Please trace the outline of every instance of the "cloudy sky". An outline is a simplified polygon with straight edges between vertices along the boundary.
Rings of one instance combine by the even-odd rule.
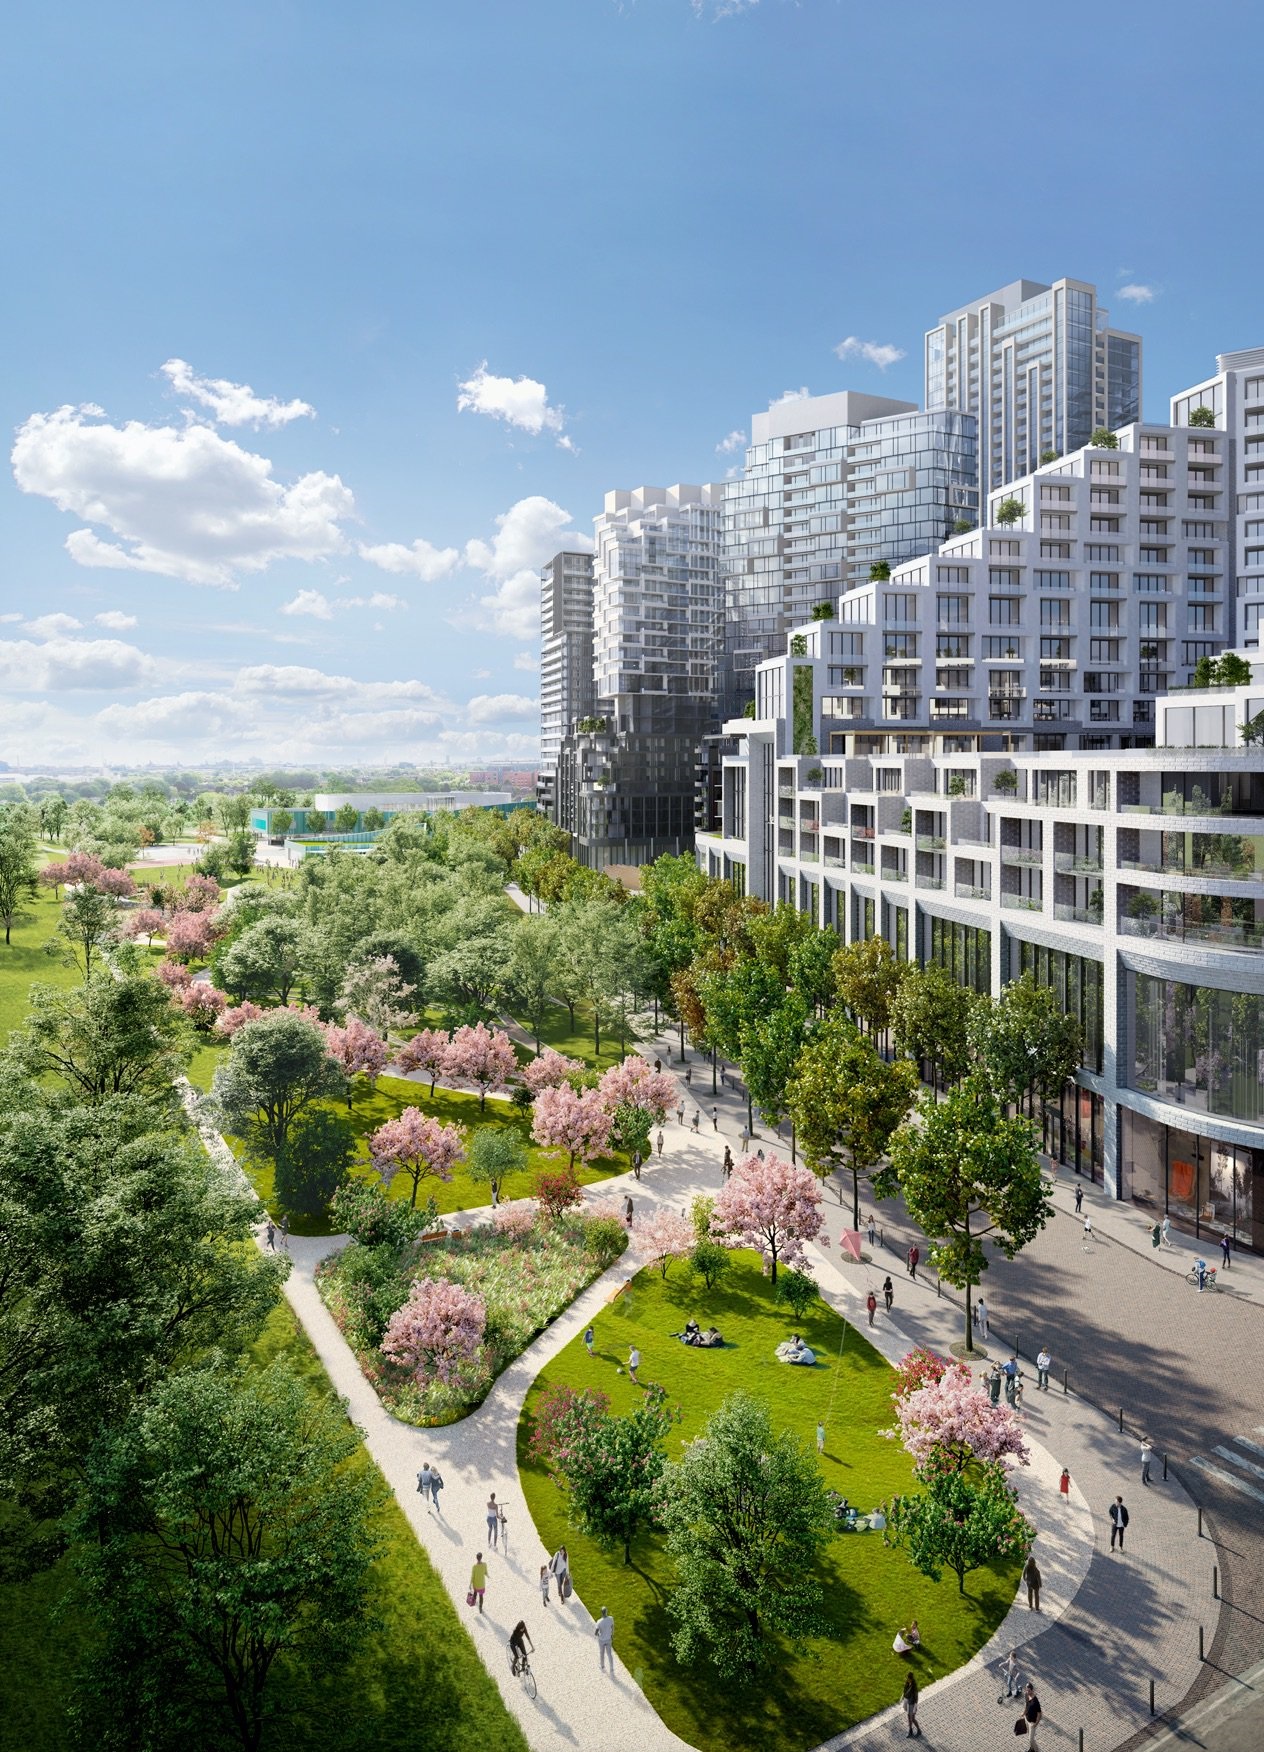
[[[217,0],[215,7],[52,0],[10,17],[0,71],[2,410],[11,436],[10,472],[0,487],[0,760],[449,760],[530,757],[536,744],[537,567],[560,547],[584,544],[608,487],[721,477],[740,462],[751,412],[785,393],[853,387],[919,399],[921,333],[943,311],[1013,277],[1094,279],[1117,320],[1145,335],[1146,413],[1161,417],[1169,391],[1211,369],[1215,351],[1262,343],[1251,81],[1262,29],[1258,10],[1226,0],[1116,8],[1067,0],[1050,16],[1010,5],[857,7],[848,0],[474,0]]]

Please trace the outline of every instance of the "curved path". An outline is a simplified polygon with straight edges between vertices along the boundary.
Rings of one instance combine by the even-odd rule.
[[[975,1752],[1008,1724],[997,1704],[994,1667],[1012,1646],[1040,1691],[1047,1719],[1041,1746],[1076,1745],[1081,1726],[1090,1752],[1111,1752],[1148,1720],[1148,1681],[1155,1679],[1159,1711],[1182,1699],[1198,1671],[1197,1624],[1188,1603],[1205,1591],[1215,1550],[1197,1537],[1194,1509],[1174,1481],[1141,1490],[1134,1443],[1079,1399],[1056,1391],[1028,1394],[1024,1414],[1034,1461],[1017,1479],[1024,1509],[1038,1526],[1037,1554],[1045,1583],[1040,1616],[1016,1604],[989,1644],[965,1667],[924,1688],[920,1721],[936,1752]],[[526,1512],[517,1477],[516,1430],[525,1394],[539,1370],[580,1331],[639,1263],[631,1250],[592,1286],[499,1378],[483,1407],[458,1424],[429,1432],[401,1423],[384,1411],[315,1288],[314,1268],[341,1240],[290,1237],[293,1268],[285,1293],[452,1597],[535,1752],[649,1752],[686,1746],[659,1718],[619,1661],[613,1677],[599,1674],[593,1625],[601,1600],[541,1603],[537,1577],[546,1553]],[[672,1122],[666,1155],[636,1183],[628,1176],[602,1183],[603,1190],[631,1193],[639,1213],[661,1203],[685,1209],[695,1192],[717,1190],[725,1133],[695,1133]],[[928,1284],[896,1272],[896,1309],[866,1335],[893,1361],[918,1342],[942,1348],[957,1338],[961,1313]],[[825,1299],[861,1327],[864,1297],[893,1264],[889,1254],[857,1264],[815,1248],[814,1264]],[[538,1700],[530,1703],[510,1676],[504,1651],[509,1629],[524,1617],[537,1647]],[[904,1736],[903,1720],[893,1708],[828,1742],[828,1748],[878,1748]],[[1126,1555],[1109,1554],[1103,1534],[1106,1508],[1118,1491],[1133,1511]],[[509,1550],[488,1552],[484,1506],[491,1489],[508,1508]],[[424,1461],[438,1464],[445,1480],[441,1517],[427,1511],[415,1487]],[[491,1563],[485,1614],[464,1606],[470,1567],[479,1549]],[[1055,1485],[1065,1463],[1075,1484],[1070,1505],[1062,1505]],[[836,1238],[843,1213],[827,1206],[830,1235]],[[891,1695],[897,1696],[902,1672],[893,1655]]]

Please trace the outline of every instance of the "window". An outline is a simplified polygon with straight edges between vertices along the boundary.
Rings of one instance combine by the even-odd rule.
[[[938,619],[941,625],[967,624],[969,620],[969,597],[940,595],[937,600]]]
[[[1096,591],[1117,591],[1120,587],[1120,579],[1118,573],[1094,571],[1090,575],[1090,589]]]
[[[969,655],[970,635],[940,633],[937,637],[936,654],[940,657],[965,657]]]
[[[929,959],[947,970],[959,984],[984,995],[991,994],[991,932],[981,927],[970,926],[932,916],[927,921],[930,936]]]
[[[1037,588],[1052,589],[1064,589],[1069,590],[1072,586],[1071,574],[1067,571],[1037,570],[1035,574],[1035,583]]]
[[[901,657],[916,658],[918,654],[919,635],[914,633],[889,633],[884,634],[884,654],[886,658]]]
[[[1090,626],[1097,628],[1117,628],[1119,624],[1119,603],[1112,602],[1090,602]]]
[[[889,623],[914,623],[918,620],[917,605],[917,598],[910,594],[888,594],[884,595],[884,610],[885,620]]]
[[[936,569],[936,583],[960,584],[970,582],[970,572],[968,566],[941,565]]]
[[[1118,662],[1119,652],[1119,641],[1115,639],[1103,638],[1092,638],[1090,642],[1090,660],[1094,662],[1101,662],[1111,664]]]
[[[1264,1000],[1259,995],[1191,985],[1136,973],[1134,1045],[1131,1081],[1134,1087],[1203,1111],[1257,1123],[1264,1118],[1264,1085],[1258,1073],[1264,1051]]]
[[[1045,540],[1040,542],[1040,558],[1045,559],[1070,559],[1072,555],[1072,543],[1064,541]]]
[[[1001,625],[1011,625],[1016,626],[1021,623],[1021,604],[1015,599],[994,597],[989,599],[989,624],[996,626]]]
[[[1085,1070],[1098,1073],[1102,1070],[1103,1030],[1103,985],[1102,966],[1098,961],[1022,941],[1019,945],[1020,971],[1031,975],[1036,984],[1052,991],[1061,1009],[1079,1022],[1083,1041],[1082,1064]]]
[[[1040,604],[1040,623],[1042,627],[1070,626],[1070,602],[1054,599],[1052,600],[1042,600]],[[1116,605],[1093,604],[1093,608],[1112,607]]]
[[[1117,563],[1119,558],[1119,550],[1116,545],[1102,544],[1087,544],[1086,555],[1089,562],[1104,562],[1108,564]]]
[[[1142,603],[1138,607],[1139,625],[1142,631],[1152,631],[1165,630],[1167,625],[1167,604]]]
[[[1216,623],[1216,605],[1192,603],[1188,605],[1188,627],[1191,632],[1202,632],[1213,633],[1217,630]]]
[[[1040,641],[1040,659],[1045,660],[1065,660],[1070,658],[1071,652],[1071,642],[1069,638],[1055,637],[1042,637]]]

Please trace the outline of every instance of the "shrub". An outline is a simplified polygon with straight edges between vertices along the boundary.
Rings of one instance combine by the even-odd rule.
[[[804,1271],[789,1269],[782,1272],[778,1280],[776,1299],[789,1306],[796,1319],[801,1320],[819,1293],[818,1287],[813,1278]]]
[[[577,1390],[564,1382],[548,1386],[537,1402],[528,1443],[528,1453],[531,1459],[551,1463],[561,1447],[565,1432],[569,1434],[579,1427],[598,1420],[608,1413],[610,1402],[607,1394],[592,1388]]]
[[[432,1230],[438,1222],[438,1207],[432,1199],[421,1209],[411,1209],[401,1200],[391,1200],[379,1185],[363,1180],[356,1180],[338,1188],[331,1201],[330,1212],[342,1232],[348,1233],[364,1248],[403,1248],[421,1234]]]
[[[571,1172],[543,1171],[537,1175],[536,1194],[542,1213],[551,1218],[556,1218],[583,1201],[583,1192]]]
[[[528,1204],[516,1203],[511,1205],[498,1207],[493,1213],[492,1226],[498,1234],[517,1239],[523,1239],[533,1231],[536,1225],[536,1214]]]
[[[689,1257],[688,1264],[691,1275],[702,1280],[708,1290],[713,1289],[729,1271],[732,1261],[730,1251],[711,1239],[698,1239]]]

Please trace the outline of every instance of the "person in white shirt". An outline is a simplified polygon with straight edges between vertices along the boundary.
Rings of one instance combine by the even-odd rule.
[[[1038,1390],[1048,1390],[1049,1382],[1049,1373],[1052,1363],[1052,1358],[1046,1347],[1042,1346],[1037,1356],[1038,1384]]]
[[[1150,1482],[1150,1469],[1153,1455],[1149,1436],[1143,1436],[1141,1442],[1141,1484],[1148,1486]]]
[[[633,1384],[639,1385],[637,1374],[641,1360],[640,1352],[636,1346],[632,1346],[629,1351],[628,1366],[628,1372]]]
[[[595,1634],[599,1649],[599,1670],[604,1671],[608,1662],[611,1676],[614,1677],[613,1649],[614,1621],[608,1609],[604,1605],[595,1627]]]

